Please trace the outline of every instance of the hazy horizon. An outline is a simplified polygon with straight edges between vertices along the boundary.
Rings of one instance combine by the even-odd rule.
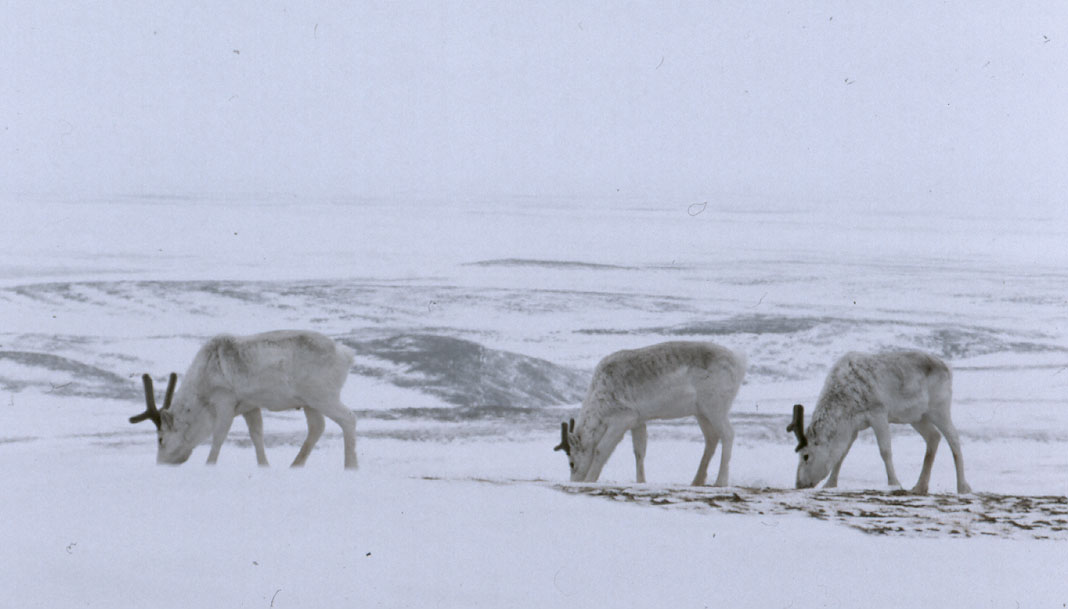
[[[423,197],[655,198],[759,208],[868,208],[882,211],[936,209],[954,213],[1041,215],[1063,210],[1068,178],[1062,168],[1068,105],[1068,12],[1056,3],[996,8],[963,3],[882,5],[776,3],[772,6],[640,5],[609,11],[604,4],[425,3],[401,5],[339,4],[311,9],[244,3],[227,6],[168,4],[59,8],[33,4],[8,5],[0,38],[0,143],[6,167],[0,193],[79,196],[289,193],[299,197]]]

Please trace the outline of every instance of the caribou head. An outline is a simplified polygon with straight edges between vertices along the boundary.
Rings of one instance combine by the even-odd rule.
[[[136,423],[146,420],[150,420],[157,426],[157,463],[176,465],[184,462],[189,458],[196,443],[184,440],[189,431],[188,425],[182,426],[177,425],[175,414],[171,409],[177,378],[177,374],[171,373],[162,408],[157,409],[151,377],[146,373],[142,378],[145,390],[146,411],[129,419],[130,423]]]
[[[798,404],[793,407],[793,419],[787,428],[788,432],[792,431],[797,436],[798,444],[795,450],[799,455],[796,482],[796,488],[811,488],[828,475],[834,457],[831,452],[837,449],[839,443],[835,442],[830,443],[817,441],[810,444],[804,430],[804,410],[802,405]],[[843,452],[848,449],[848,445],[842,445]]]
[[[561,442],[553,450],[563,450],[568,457],[572,481],[580,481],[584,478],[589,467],[592,454],[587,445],[583,443],[581,435],[575,432],[575,419],[571,418],[568,422],[561,424]]]
[[[799,452],[807,446],[808,442],[804,432],[804,407],[800,403],[793,406],[793,417],[792,421],[788,426],[786,432],[793,432],[799,442],[794,452]]]

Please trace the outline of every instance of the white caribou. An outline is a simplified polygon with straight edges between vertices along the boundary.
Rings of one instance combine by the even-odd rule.
[[[595,482],[612,452],[627,430],[631,432],[635,456],[637,482],[645,483],[644,460],[647,438],[646,421],[695,416],[704,435],[705,447],[692,485],[704,485],[708,467],[718,442],[722,443],[721,460],[715,486],[725,486],[728,482],[728,471],[733,439],[733,430],[727,415],[745,375],[746,361],[745,356],[713,343],[676,341],[658,344],[639,349],[619,351],[604,358],[596,367],[588,394],[584,400],[578,417],[562,424],[560,444],[554,450],[564,450],[569,458],[572,482]]]
[[[357,465],[355,446],[355,415],[340,402],[340,393],[354,358],[353,351],[316,332],[287,330],[244,336],[219,335],[208,340],[196,354],[178,390],[174,392],[177,375],[171,374],[162,410],[156,408],[151,378],[144,374],[147,411],[129,419],[132,424],[151,419],[157,427],[158,437],[157,463],[180,464],[187,460],[195,447],[211,436],[212,442],[207,464],[214,464],[235,417],[240,414],[246,419],[259,465],[267,465],[263,444],[261,408],[274,411],[302,408],[307,419],[308,435],[292,465],[302,466],[324,430],[326,417],[336,422],[343,432],[345,468],[355,469]]]
[[[878,354],[848,353],[836,362],[828,375],[808,427],[804,428],[803,405],[795,405],[793,421],[786,430],[794,432],[798,440],[799,460],[796,479],[796,488],[811,488],[830,473],[824,488],[836,488],[841,466],[858,432],[870,426],[874,432],[890,487],[901,488],[892,463],[890,423],[910,423],[926,441],[926,451],[919,479],[912,492],[922,494],[927,492],[933,463],[941,435],[945,437],[954,458],[958,493],[970,493],[971,489],[965,479],[963,460],[958,433],[951,420],[951,372],[947,365],[935,356],[920,351],[900,351]]]

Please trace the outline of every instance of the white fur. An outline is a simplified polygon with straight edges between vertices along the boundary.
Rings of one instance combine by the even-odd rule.
[[[583,402],[574,430],[568,434],[572,481],[595,482],[612,452],[627,430],[631,431],[636,462],[637,482],[644,483],[644,458],[647,434],[645,421],[696,416],[705,438],[705,447],[693,485],[704,485],[717,442],[722,442],[721,463],[715,484],[722,487],[728,483],[728,470],[733,440],[733,430],[728,419],[728,413],[744,377],[746,364],[744,356],[712,343],[675,341],[658,344],[640,349],[619,351],[604,358],[596,367],[588,394]]]
[[[886,470],[889,486],[901,487],[893,468],[889,424],[894,423],[910,423],[926,440],[926,451],[921,473],[913,492],[926,494],[935,454],[941,435],[945,436],[955,460],[958,493],[971,492],[965,476],[958,434],[952,422],[950,412],[952,385],[951,373],[947,365],[935,356],[917,351],[902,351],[878,354],[848,353],[836,362],[829,373],[805,434],[809,445],[800,450],[796,484],[798,488],[810,488],[831,473],[824,487],[835,488],[842,463],[858,433],[869,426],[873,428]]]
[[[171,407],[160,411],[161,421],[157,459],[158,463],[177,464],[186,462],[195,447],[211,436],[212,443],[207,463],[214,464],[235,417],[240,414],[246,418],[260,465],[267,465],[263,449],[261,408],[273,411],[302,408],[308,421],[308,435],[292,466],[302,466],[324,430],[324,417],[332,419],[341,427],[344,439],[346,468],[356,468],[355,437],[355,415],[340,402],[340,392],[352,364],[354,353],[349,349],[318,333],[303,331],[276,331],[248,336],[219,335],[206,342],[198,352],[174,395]]]

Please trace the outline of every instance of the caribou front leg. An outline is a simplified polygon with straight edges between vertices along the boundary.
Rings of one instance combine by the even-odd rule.
[[[212,443],[210,452],[206,463],[213,466],[216,462],[220,451],[235,417],[236,401],[231,398],[224,398],[211,401],[215,410],[215,419],[212,434]]]
[[[871,425],[875,435],[881,457],[884,463],[888,480],[888,484],[893,490],[901,490],[901,484],[896,475],[892,460],[892,455],[890,431],[888,418],[885,414],[872,416]]]
[[[586,476],[585,482],[596,482],[598,479],[602,470],[615,448],[631,425],[624,422],[618,421],[610,424],[605,433],[595,446],[593,451],[591,464]]]
[[[265,452],[263,437],[263,423],[261,410],[257,408],[244,413],[243,416],[246,422],[249,432],[250,437],[256,453],[257,463],[260,466],[265,467],[269,465]]]

